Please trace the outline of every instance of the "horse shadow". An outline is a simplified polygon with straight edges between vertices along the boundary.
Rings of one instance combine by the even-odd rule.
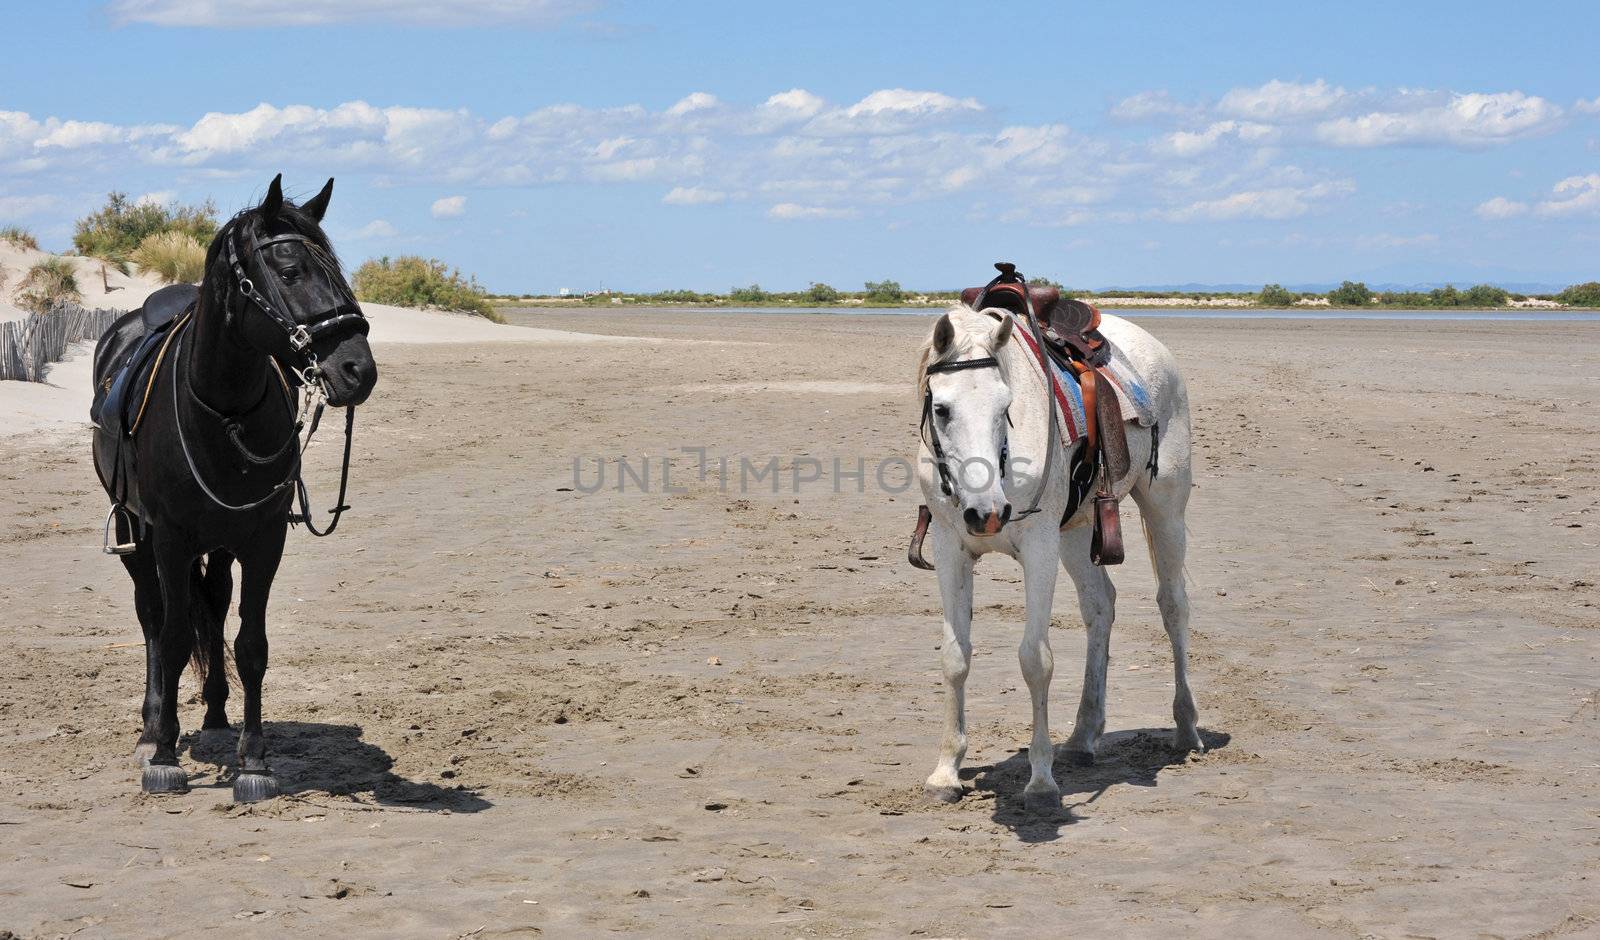
[[[264,722],[271,768],[284,796],[322,791],[337,796],[363,796],[376,804],[472,814],[494,806],[471,789],[407,780],[393,772],[394,760],[383,748],[363,740],[361,725],[292,721]],[[186,733],[182,743],[188,746],[190,758],[215,774],[217,786],[231,787],[237,767],[237,732],[210,731]]]
[[[1185,763],[1191,755],[1171,747],[1171,730],[1148,728],[1107,733],[1101,737],[1094,765],[1086,767],[1074,765],[1058,746],[1052,770],[1063,794],[1063,806],[1047,815],[1025,810],[1023,792],[1031,773],[1027,749],[1020,749],[1000,763],[964,768],[961,777],[970,781],[976,791],[992,794],[995,803],[991,819],[1013,831],[1026,844],[1058,840],[1061,828],[1079,821],[1074,809],[1094,803],[1111,787],[1122,784],[1146,787],[1157,787],[1159,774],[1164,768]],[[1232,738],[1228,733],[1201,730],[1201,738],[1208,752],[1226,747]]]

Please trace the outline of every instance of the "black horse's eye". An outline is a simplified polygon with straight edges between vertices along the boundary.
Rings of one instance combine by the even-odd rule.
[[[279,272],[281,277],[287,281],[293,281],[299,277],[301,271],[296,267],[292,266],[284,269]]]
[[[935,415],[941,420],[948,420],[951,410],[949,406],[945,404],[936,404],[933,409]]]

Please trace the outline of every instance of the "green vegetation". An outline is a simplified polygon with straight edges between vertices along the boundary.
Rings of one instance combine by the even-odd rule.
[[[727,297],[730,302],[741,304],[757,304],[765,302],[771,299],[772,295],[764,290],[757,284],[752,284],[747,287],[736,287],[731,289]]]
[[[185,206],[174,202],[166,206],[131,202],[125,193],[114,191],[108,194],[106,204],[98,211],[77,221],[73,242],[78,253],[115,263],[128,261],[143,242],[153,235],[165,232],[182,232],[203,245],[210,243],[218,228],[215,206],[209,201],[195,206]]]
[[[24,309],[35,312],[43,312],[63,302],[81,300],[81,294],[71,262],[64,258],[49,257],[32,266],[18,286],[17,304]]]
[[[1331,304],[1339,306],[1365,306],[1371,303],[1373,299],[1373,294],[1363,282],[1353,282],[1347,280],[1326,296]]]
[[[463,278],[459,271],[437,260],[405,255],[394,259],[386,257],[367,261],[354,273],[353,286],[359,300],[408,307],[427,307],[472,313],[497,322],[506,321],[489,303],[487,294],[474,278]]]
[[[39,246],[34,236],[29,231],[19,226],[12,225],[0,227],[0,241],[8,242],[17,248],[38,250]]]
[[[1298,299],[1297,295],[1278,284],[1273,283],[1265,285],[1256,297],[1256,302],[1259,306],[1280,308],[1293,306]]]
[[[145,270],[156,274],[167,283],[198,283],[204,276],[206,248],[186,232],[170,230],[150,235],[141,242],[131,255],[131,260]]]
[[[841,292],[827,284],[813,281],[805,294],[807,302],[820,305],[833,304],[839,302],[842,296]]]
[[[891,280],[886,280],[878,282],[865,282],[865,302],[875,304],[903,304],[906,299],[906,294],[898,282]]]
[[[1600,282],[1590,282],[1569,286],[1554,298],[1567,306],[1600,307]]]

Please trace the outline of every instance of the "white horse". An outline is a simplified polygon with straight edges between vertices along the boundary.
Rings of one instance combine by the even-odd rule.
[[[996,551],[1021,560],[1026,594],[1026,627],[1018,655],[1032,703],[1031,776],[1023,795],[1025,808],[1039,812],[1060,808],[1060,791],[1052,772],[1054,752],[1049,731],[1048,698],[1054,663],[1048,633],[1059,559],[1075,583],[1088,636],[1084,686],[1076,723],[1065,751],[1080,767],[1091,763],[1105,724],[1105,685],[1116,592],[1107,571],[1090,558],[1092,500],[1087,497],[1064,529],[1058,528],[1068,502],[1068,455],[1061,432],[1048,436],[1051,412],[1043,371],[1017,330],[1027,324],[1002,310],[977,311],[960,304],[940,317],[923,349],[919,369],[919,394],[932,397],[929,414],[949,477],[950,493],[945,495],[928,433],[924,432],[917,473],[932,518],[929,536],[945,614],[942,659],[946,696],[946,719],[937,764],[924,786],[932,796],[953,803],[964,793],[958,774],[966,750],[964,686],[969,671],[974,566],[979,556]],[[1197,711],[1186,672],[1189,606],[1184,584],[1185,510],[1191,486],[1191,432],[1187,392],[1172,354],[1150,334],[1123,319],[1105,316],[1100,332],[1119,348],[1149,394],[1157,431],[1128,424],[1129,472],[1113,487],[1118,500],[1131,494],[1140,509],[1158,586],[1157,599],[1175,657],[1174,746],[1181,750],[1202,750]],[[927,369],[986,357],[995,359],[994,367]],[[1046,448],[1052,440],[1057,450],[1044,480]],[[1013,506],[1021,514],[1037,497],[1038,512],[1012,519]]]

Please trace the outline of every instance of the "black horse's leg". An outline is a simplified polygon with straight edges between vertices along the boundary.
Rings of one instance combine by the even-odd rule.
[[[209,614],[203,639],[206,650],[205,660],[207,668],[203,690],[206,712],[201,730],[230,729],[225,706],[229,694],[226,656],[223,631],[233,587],[232,571],[233,555],[218,550],[208,556],[201,592]]]
[[[234,784],[235,802],[250,802],[278,796],[279,788],[268,767],[261,718],[262,686],[268,658],[265,616],[271,587],[281,560],[287,526],[285,521],[268,526],[246,551],[240,553],[241,578],[240,607],[241,626],[235,641],[235,658],[244,694],[244,721],[238,744],[239,772]]]
[[[146,685],[141,714],[143,728],[134,752],[137,766],[142,767],[156,753],[154,730],[159,716],[161,671],[160,636],[163,614],[160,583],[151,548],[147,540],[134,553],[120,556],[133,583],[135,607],[145,641],[146,661]]]
[[[168,529],[154,531],[151,540],[160,581],[163,613],[160,635],[160,665],[159,700],[153,728],[147,721],[145,734],[154,737],[155,751],[142,773],[142,790],[153,793],[183,792],[187,790],[187,778],[178,761],[177,747],[180,730],[177,711],[179,679],[192,653],[194,640],[191,623],[192,584],[195,553],[182,537]]]

